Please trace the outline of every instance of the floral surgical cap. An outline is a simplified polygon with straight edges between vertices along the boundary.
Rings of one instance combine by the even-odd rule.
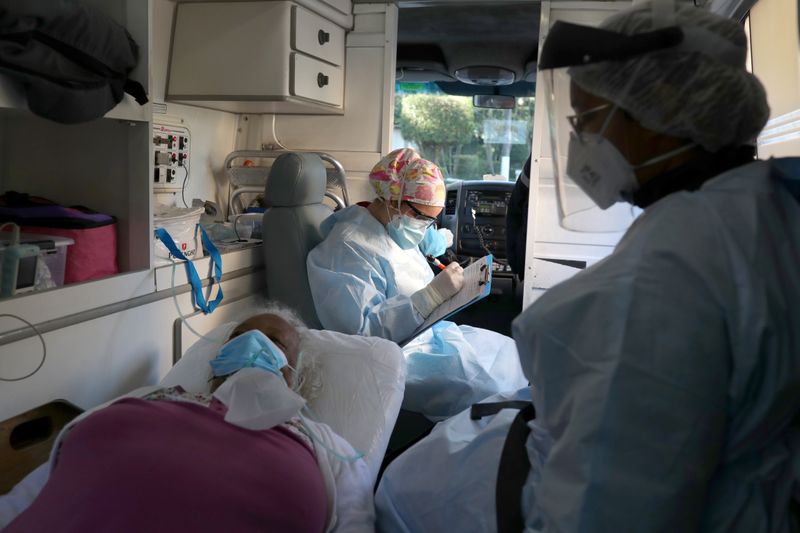
[[[438,166],[431,162],[421,158],[417,152],[409,148],[403,148],[394,151],[383,157],[373,168],[369,175],[369,181],[380,198],[391,201],[401,200],[429,206],[441,207],[445,205],[446,192],[444,178]]]

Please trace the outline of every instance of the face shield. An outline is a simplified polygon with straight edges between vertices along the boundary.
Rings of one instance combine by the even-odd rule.
[[[540,59],[540,67],[546,87],[546,107],[549,135],[541,153],[552,153],[552,174],[548,173],[546,167],[542,169],[543,177],[553,176],[561,225],[568,230],[587,232],[617,232],[626,229],[640,211],[622,200],[626,192],[636,187],[634,170],[606,137],[615,114],[623,112],[618,106],[583,89],[571,79],[570,72],[572,68],[600,61],[624,60],[637,55],[675,45],[682,39],[681,30],[673,27],[633,36],[559,21],[554,24],[545,42]]]

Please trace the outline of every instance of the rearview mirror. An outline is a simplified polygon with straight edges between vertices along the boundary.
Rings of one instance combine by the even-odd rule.
[[[514,109],[516,105],[516,100],[514,96],[498,95],[473,95],[473,107],[499,109]]]

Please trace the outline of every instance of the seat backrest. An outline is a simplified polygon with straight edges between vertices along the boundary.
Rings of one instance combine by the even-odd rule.
[[[320,225],[333,211],[322,203],[326,188],[326,168],[318,155],[309,153],[287,153],[278,157],[273,164],[265,188],[264,198],[267,209],[263,217],[262,233],[268,297],[281,302],[296,310],[310,328],[321,329],[321,325],[316,313],[307,275],[306,260],[309,251],[323,240]]]

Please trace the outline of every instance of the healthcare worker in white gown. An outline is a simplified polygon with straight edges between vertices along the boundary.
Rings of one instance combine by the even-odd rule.
[[[308,278],[318,316],[324,328],[346,333],[381,337],[397,342],[406,341],[437,306],[456,293],[463,286],[463,269],[455,262],[435,276],[419,247],[443,207],[446,193],[443,176],[436,165],[421,158],[413,149],[399,149],[385,156],[372,170],[369,179],[378,196],[368,208],[352,206],[333,214],[322,225],[324,240],[309,253],[307,260]],[[525,386],[527,381],[522,372],[514,343],[510,338],[487,330],[441,322],[404,346],[408,369],[403,407],[435,419],[445,418],[492,394]]]
[[[549,33],[538,65],[570,99],[554,115],[554,137],[568,147],[566,174],[602,209],[623,199],[644,209],[609,257],[546,292],[513,322],[513,330],[537,414],[526,442],[531,469],[519,499],[525,532],[798,532],[800,481],[800,159],[754,160],[752,143],[770,114],[762,84],[745,69],[747,42],[740,24],[690,5],[668,6],[665,19],[647,3],[618,13],[602,23],[603,33],[584,26],[557,24]],[[385,472],[375,497],[380,531],[495,531],[495,482],[500,454],[513,411],[505,410],[492,420],[470,421],[466,412],[438,425],[431,435],[396,459]]]

